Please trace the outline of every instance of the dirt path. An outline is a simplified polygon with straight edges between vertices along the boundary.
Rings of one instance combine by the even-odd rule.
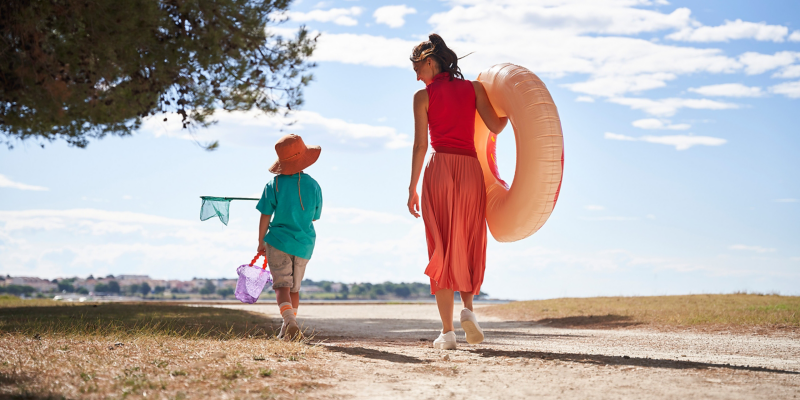
[[[668,333],[640,330],[583,330],[551,328],[533,323],[504,321],[480,316],[480,307],[475,310],[486,333],[487,340],[479,345],[468,345],[463,339],[463,331],[458,330],[459,348],[454,351],[439,351],[431,348],[431,342],[438,334],[439,322],[435,305],[301,305],[299,319],[306,329],[315,331],[315,340],[329,348],[325,361],[337,375],[327,383],[330,387],[314,393],[317,397],[387,399],[453,399],[581,398],[591,399],[628,398],[793,399],[800,397],[800,338],[686,333]],[[264,313],[278,319],[276,306],[222,306]]]

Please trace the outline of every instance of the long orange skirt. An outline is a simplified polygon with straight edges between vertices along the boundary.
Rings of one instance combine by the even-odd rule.
[[[482,170],[478,159],[470,156],[441,153],[433,153],[425,170],[423,182],[421,205],[426,234],[428,250],[430,261],[424,273],[430,277],[431,293],[435,294],[439,289],[450,289],[461,292],[470,292],[477,295],[483,282],[485,268],[487,240],[485,215],[486,209],[486,193]]]

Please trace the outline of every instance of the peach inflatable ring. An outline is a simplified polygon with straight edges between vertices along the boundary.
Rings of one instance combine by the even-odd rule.
[[[496,144],[497,134],[490,132],[476,112],[475,122],[475,143],[477,154],[483,170],[487,193],[487,209],[486,216],[490,232],[497,241],[508,242],[521,240],[537,232],[549,218],[557,202],[562,182],[564,158],[563,137],[559,115],[552,98],[544,83],[534,74],[523,67],[507,63],[493,66],[479,75],[478,79],[483,85],[494,108],[499,116],[507,116],[513,128],[516,144],[516,166],[514,179],[510,187],[500,178],[497,166]]]

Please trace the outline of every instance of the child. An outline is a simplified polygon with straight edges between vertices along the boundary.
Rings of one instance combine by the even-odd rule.
[[[285,135],[274,145],[279,159],[268,169],[271,173],[278,174],[271,182],[266,184],[264,191],[256,207],[261,213],[258,251],[266,253],[275,291],[283,322],[279,338],[294,339],[302,334],[295,318],[299,304],[299,291],[306,267],[314,248],[316,236],[313,222],[320,218],[322,205],[322,196],[320,187],[317,182],[302,171],[317,161],[321,151],[320,146],[306,146],[299,135]]]

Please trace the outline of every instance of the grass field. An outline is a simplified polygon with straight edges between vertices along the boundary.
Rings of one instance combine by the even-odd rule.
[[[800,330],[800,297],[752,294],[727,294],[723,295],[700,295],[635,297],[562,298],[558,299],[516,302],[482,308],[481,313],[511,320],[534,321],[559,327],[616,328],[639,326],[667,328],[692,328],[704,330]]]
[[[313,362],[320,349],[302,342],[285,342],[274,339],[275,321],[245,311],[160,304],[65,304],[49,301],[0,298],[0,398],[104,398],[149,397],[182,399],[188,396],[196,398],[295,398],[307,395],[322,384],[315,382],[329,373]]]

